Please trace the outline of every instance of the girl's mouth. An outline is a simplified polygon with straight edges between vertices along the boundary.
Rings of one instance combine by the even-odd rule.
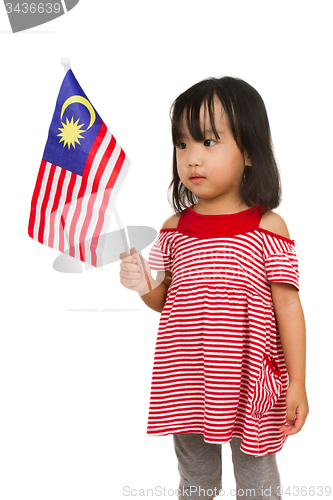
[[[193,177],[189,179],[194,183],[199,183],[205,180],[205,177]]]

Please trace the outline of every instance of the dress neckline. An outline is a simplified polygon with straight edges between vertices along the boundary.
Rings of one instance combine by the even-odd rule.
[[[210,218],[222,218],[235,217],[243,215],[254,211],[258,209],[258,205],[242,211],[234,213],[228,214],[200,214],[194,211],[193,208],[196,204],[192,204],[188,209],[188,210],[191,214],[192,215],[196,217],[205,219]]]
[[[179,219],[177,229],[185,234],[192,235],[196,237],[209,238],[226,236],[230,236],[238,234],[243,234],[251,230],[258,229],[261,217],[262,209],[261,204],[233,214],[216,214],[208,215],[196,213],[193,209],[193,205],[184,210]]]
[[[231,214],[218,214],[208,215],[196,213],[193,209],[194,204],[185,209],[180,215],[178,222],[177,227],[159,229],[162,232],[178,232],[182,234],[199,238],[232,237],[232,236],[241,235],[257,230],[268,235],[288,242],[294,244],[295,240],[290,239],[260,227],[259,227],[263,211],[263,207],[261,204],[239,212]]]

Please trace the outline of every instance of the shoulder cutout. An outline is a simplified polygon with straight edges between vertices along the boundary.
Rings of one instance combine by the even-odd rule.
[[[180,216],[180,214],[175,214],[173,215],[165,221],[162,227],[162,229],[166,229],[175,228],[177,227]]]
[[[284,220],[281,216],[276,213],[272,211],[267,211],[263,216],[260,222],[259,227],[267,230],[289,239],[290,239],[289,232],[286,224]]]

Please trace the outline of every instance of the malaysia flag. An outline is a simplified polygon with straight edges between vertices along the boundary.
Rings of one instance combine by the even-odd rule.
[[[96,267],[102,265],[102,244],[100,236],[108,231],[113,202],[123,183],[130,165],[130,161],[82,90],[72,71],[68,69],[61,86],[32,198],[28,232],[29,236],[37,241]]]

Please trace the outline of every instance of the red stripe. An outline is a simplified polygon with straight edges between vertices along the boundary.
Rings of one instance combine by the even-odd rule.
[[[111,156],[114,150],[116,145],[116,141],[114,137],[112,136],[111,135],[111,139],[107,148],[102,158],[94,179],[92,187],[92,193],[99,190],[98,189],[100,180],[103,174]]]
[[[28,229],[28,233],[31,238],[33,238],[33,232],[35,223],[36,209],[37,202],[39,195],[46,166],[46,161],[42,159],[41,164],[39,170],[38,175],[33,194],[31,204],[31,208]]]
[[[90,247],[91,253],[91,262],[93,266],[97,267],[97,258],[96,249],[98,244],[99,236],[101,232],[104,223],[105,215],[105,211],[109,203],[109,199],[111,194],[111,191],[117,178],[123,164],[125,157],[125,152],[121,149],[120,153],[105,190],[101,206],[99,210],[99,217],[95,229],[91,243]],[[118,175],[114,176],[115,171]]]
[[[117,179],[125,159],[125,154],[123,150],[121,149],[118,159],[114,167],[106,188],[107,189],[112,189]]]
[[[38,241],[42,243],[44,243],[44,239],[45,217],[45,213],[49,200],[50,192],[52,187],[53,179],[56,167],[53,163],[50,168],[49,176],[47,182],[46,189],[44,195],[43,201],[41,206],[40,221],[38,235]]]
[[[112,154],[116,145],[116,141],[112,135],[111,139],[107,148],[102,158],[94,179],[92,187],[92,195],[89,197],[86,215],[83,223],[79,239],[80,243],[80,259],[85,262],[85,244],[84,244],[87,232],[91,221],[91,217],[93,212],[93,208],[97,195],[100,180],[106,168]]]
[[[59,201],[62,193],[63,184],[66,174],[66,170],[62,168],[61,168],[56,191],[53,204],[50,215],[50,226],[49,237],[48,246],[54,248],[54,221],[57,211],[59,205]]]
[[[92,149],[89,154],[86,163],[81,180],[81,184],[78,195],[75,210],[72,218],[70,227],[69,232],[69,240],[70,246],[69,255],[75,258],[75,251],[74,238],[76,226],[78,221],[81,210],[82,204],[82,199],[85,194],[88,179],[92,164],[99,147],[106,133],[107,129],[104,123],[103,123],[99,132],[93,144]]]

